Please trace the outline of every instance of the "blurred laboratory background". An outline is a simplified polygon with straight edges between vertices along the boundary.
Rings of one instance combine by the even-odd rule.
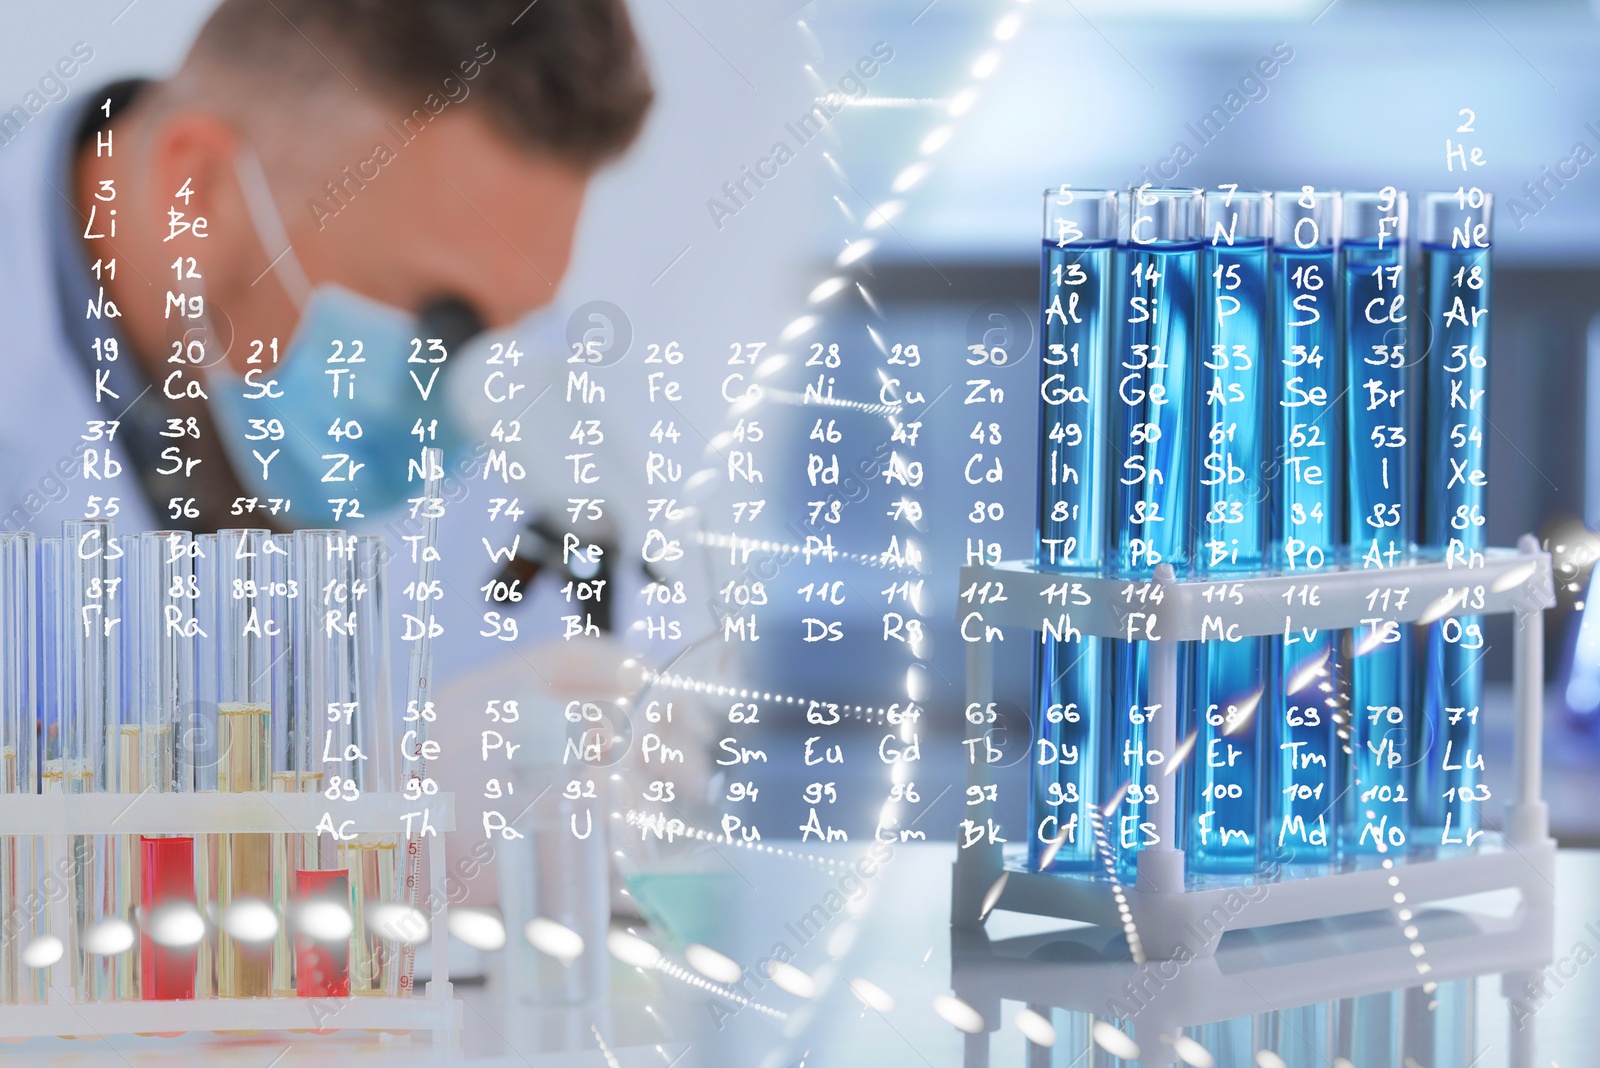
[[[727,648],[717,588],[749,574],[726,550],[700,549],[695,631],[676,647],[638,633],[654,661],[726,685],[878,709],[913,697],[923,706],[915,813],[903,818],[932,840],[950,840],[962,813],[964,643],[957,629],[958,570],[975,541],[998,542],[1007,558],[1032,557],[1035,515],[1040,201],[1045,187],[1163,185],[1407,190],[1412,196],[1473,183],[1496,194],[1488,504],[1490,542],[1504,546],[1533,531],[1554,553],[1560,606],[1549,615],[1546,795],[1562,846],[1600,846],[1600,604],[1588,605],[1600,509],[1600,0],[634,0],[660,97],[637,149],[600,177],[586,207],[571,272],[556,304],[529,323],[523,348],[559,361],[572,341],[602,331],[618,378],[605,415],[617,454],[634,457],[607,496],[642,511],[647,431],[660,414],[646,398],[645,346],[678,342],[685,398],[675,412],[694,456],[721,472],[726,433],[740,417],[761,419],[767,510],[760,523],[734,531],[722,496],[707,503],[707,535],[745,534],[793,546],[829,533],[845,560],[819,563],[781,552],[765,560],[761,640]],[[10,5],[0,15],[0,113],[10,109],[80,40],[94,56],[62,92],[71,101],[116,78],[171,69],[211,5],[207,0],[74,0]],[[837,397],[860,403],[835,409],[842,522],[817,526],[806,472],[816,408],[776,402],[735,412],[723,393],[730,345],[758,341],[791,357],[765,384],[796,396],[823,371]],[[896,940],[866,932],[911,988],[946,978],[943,854],[897,871],[892,901],[913,902]],[[801,788],[818,776],[799,759],[815,726],[770,716],[736,733],[773,754],[759,770],[760,800],[742,811],[773,840],[798,838],[807,814]],[[880,817],[886,768],[874,755],[885,728],[869,719],[827,727],[850,760],[827,770],[845,799],[831,823],[865,844]],[[1031,647],[1014,634],[999,655],[1002,822],[1023,826]],[[1489,631],[1488,782],[1502,795],[1510,777],[1510,632],[1503,616]],[[805,914],[790,868],[756,856],[765,880],[733,895],[762,917]],[[885,588],[912,575],[876,564],[894,539],[901,553],[919,552],[921,641],[906,642],[907,604],[886,605]],[[878,404],[885,390],[922,393],[915,447],[894,440]],[[560,634],[549,581],[520,611],[529,644]],[[1447,168],[1446,142],[1467,124],[1486,161],[1469,180]],[[1003,481],[971,485],[964,474],[974,453],[1003,466]],[[918,485],[885,480],[895,452],[921,463]],[[838,367],[804,367],[812,343],[840,346]],[[925,509],[916,534],[889,514],[905,498]],[[808,641],[808,616],[838,623],[841,641]],[[804,588],[842,580],[842,603],[821,606]],[[973,344],[1007,353],[981,370],[967,364]],[[982,977],[996,948],[983,943],[964,964]],[[1004,428],[998,446],[969,437],[978,422]],[[914,345],[921,362],[890,369],[885,356]],[[619,603],[624,629],[646,614],[634,598]],[[1593,865],[1567,865],[1569,880],[1592,885]],[[656,1034],[639,1013],[616,1024]],[[1587,652],[1578,635],[1586,605],[1591,615]],[[554,396],[544,415],[571,423]],[[967,522],[976,504],[999,519]],[[965,403],[979,377],[985,404]],[[567,1038],[588,1043],[589,1018]]]

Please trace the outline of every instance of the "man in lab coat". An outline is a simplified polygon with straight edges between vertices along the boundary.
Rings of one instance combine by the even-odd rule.
[[[557,295],[590,176],[634,141],[654,95],[623,0],[480,0],[457,4],[407,0],[222,0],[171,78],[90,88],[77,68],[72,92],[36,118],[0,129],[0,529],[58,533],[62,519],[109,516],[122,532],[169,528],[378,526],[407,513],[407,466],[424,443],[443,444],[453,477],[484,434],[455,425],[443,381],[422,400],[407,371],[428,375],[480,331],[510,326]],[[481,555],[445,561],[476,572],[444,581],[471,594],[442,607],[469,614],[449,632],[463,656],[441,647],[439,702],[450,702],[448,675],[498,643],[473,639],[483,581],[493,575]],[[364,360],[357,395],[329,398],[329,356]],[[364,467],[352,490],[329,486],[324,454],[339,452]],[[575,651],[571,663],[600,662],[574,692],[608,686],[617,654]],[[566,696],[530,659],[516,677]],[[475,777],[443,770],[444,788],[461,790]],[[463,806],[462,831],[480,840],[471,806]],[[449,757],[467,759],[466,742],[457,737]]]
[[[112,514],[121,529],[326,526],[353,518],[324,499],[357,493],[324,484],[332,413],[361,422],[363,437],[337,449],[366,462],[359,515],[371,516],[402,504],[416,418],[449,420],[437,398],[421,401],[403,371],[412,337],[460,343],[483,328],[509,325],[552,299],[566,267],[574,228],[590,175],[634,140],[653,95],[622,0],[492,0],[470,4],[344,0],[222,0],[172,78],[80,90],[10,135],[0,155],[0,293],[6,418],[0,420],[0,528],[54,532],[63,518]],[[361,337],[369,370],[360,395],[333,406],[322,361]],[[248,372],[276,378],[283,393],[270,406],[249,401]],[[250,419],[280,417],[285,425],[264,431]]]

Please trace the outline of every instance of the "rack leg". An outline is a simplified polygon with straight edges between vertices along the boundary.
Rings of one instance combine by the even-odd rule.
[[[986,1031],[975,1034],[965,1034],[963,1045],[963,1068],[990,1068],[990,1036]]]
[[[1509,1044],[1507,1065],[1511,1068],[1535,1068],[1536,1036],[1535,1022],[1537,1014],[1525,1011],[1529,987],[1540,982],[1541,973],[1530,971],[1506,972],[1501,979],[1501,994],[1506,1000],[1509,1012]]]
[[[953,875],[951,924],[958,927],[974,927],[982,924],[984,899],[1004,871],[1001,843],[981,840],[968,847],[959,842]],[[992,777],[987,758],[988,725],[981,714],[993,701],[993,656],[986,641],[970,642],[967,649],[967,708],[980,714],[966,716],[966,738],[971,741],[983,740],[985,744],[967,746],[967,782],[969,786],[988,786]],[[994,805],[985,799],[967,808],[967,816],[974,826],[983,826],[986,835]]]

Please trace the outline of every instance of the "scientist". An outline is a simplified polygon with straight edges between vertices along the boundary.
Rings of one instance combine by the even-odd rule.
[[[419,420],[451,459],[473,455],[476,435],[453,416],[442,381],[424,402],[407,373],[417,343],[431,361],[435,338],[453,357],[475,333],[515,325],[557,296],[590,178],[636,139],[654,94],[623,0],[221,0],[172,77],[92,88],[77,53],[65,93],[22,123],[0,112],[0,529],[58,533],[62,519],[109,515],[120,530],[346,526],[382,530],[406,512],[407,461],[417,456]],[[621,652],[603,642],[510,648],[477,638],[478,587],[493,575],[477,546],[482,507],[453,507],[445,522],[474,553],[452,553],[442,565],[448,638],[437,645],[440,706],[474,725],[472,679],[492,677],[506,694],[562,700],[606,692]],[[482,809],[483,770],[463,741],[433,775]],[[360,391],[334,402],[324,374],[330,356],[356,354],[364,360]],[[322,456],[335,451],[364,465],[359,493],[329,493]],[[463,803],[451,848],[472,849],[477,810]],[[267,421],[279,421],[269,469],[252,455]],[[246,399],[250,373],[273,379],[281,396]],[[330,512],[332,496],[359,496],[361,517]],[[176,472],[167,457],[173,445],[198,463]],[[362,428],[330,448],[330,426]],[[389,574],[396,593],[406,580],[404,555]],[[493,898],[493,878],[483,876],[471,888]],[[480,671],[490,652],[505,659]]]
[[[635,139],[653,95],[623,0],[433,0],[223,0],[204,25],[182,65],[171,78],[75,90],[0,147],[0,367],[0,527],[50,533],[66,518],[111,514],[121,529],[332,526],[323,458],[333,420],[358,420],[363,432],[337,449],[363,464],[360,513],[370,518],[404,505],[406,462],[420,447],[412,428],[438,419],[435,442],[468,446],[436,390],[424,402],[406,374],[414,338],[456,347],[486,327],[505,327],[552,300],[567,266],[577,218],[591,175]],[[366,366],[360,392],[334,402],[323,375],[327,356],[359,340]],[[252,457],[252,421],[267,415],[285,424],[269,467]],[[245,375],[266,370],[281,391],[267,412],[246,397]],[[86,450],[109,443],[116,466],[86,469]],[[290,499],[288,512],[240,506],[249,500]],[[198,461],[173,469],[171,446]]]

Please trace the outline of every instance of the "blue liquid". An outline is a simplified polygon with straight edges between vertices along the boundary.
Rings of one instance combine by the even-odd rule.
[[[1212,1055],[1217,1065],[1247,1065],[1252,1063],[1257,1046],[1255,1036],[1255,1018],[1249,1016],[1225,1021],[1219,1021],[1188,1028],[1190,1036]]]
[[[1104,564],[1106,490],[1104,472],[1110,391],[1112,327],[1116,286],[1113,245],[1109,243],[1061,248],[1046,242],[1041,320],[1041,470],[1036,562],[1042,567],[1068,569],[1099,568]]]
[[[1398,591],[1386,594],[1381,570],[1404,561],[1411,521],[1410,455],[1415,432],[1407,416],[1408,406],[1404,252],[1398,241],[1348,241],[1341,250],[1345,306],[1343,361],[1349,387],[1344,401],[1348,424],[1348,508],[1346,536],[1352,565],[1374,570],[1369,617],[1379,621],[1398,607]],[[1351,760],[1342,821],[1342,850],[1367,855],[1403,846],[1410,831],[1411,733],[1415,707],[1409,673],[1409,627],[1374,622],[1351,633],[1350,684]]]
[[[1051,1068],[1066,1068],[1073,1065],[1084,1068],[1096,1063],[1095,1055],[1106,1056],[1094,1043],[1092,1033],[1095,1018],[1091,1013],[1051,1007],[1046,1013],[1056,1033],[1056,1042],[1039,1062]],[[1040,1055],[1029,1050],[1036,1058]]]
[[[1158,563],[1169,563],[1182,574],[1189,562],[1192,447],[1186,437],[1191,430],[1195,412],[1197,279],[1199,243],[1157,243],[1125,247],[1121,260],[1125,326],[1114,373],[1119,420],[1113,453],[1116,483],[1113,528],[1117,567],[1128,576],[1149,576]]]
[[[1344,462],[1338,401],[1343,387],[1338,340],[1335,255],[1331,247],[1303,250],[1274,248],[1272,258],[1272,293],[1277,313],[1272,357],[1274,445],[1280,467],[1272,533],[1275,562],[1280,568],[1314,570],[1331,565],[1341,534],[1341,474]]]
[[[1334,1005],[1334,1052],[1357,1065],[1399,1065],[1400,1032],[1402,1019],[1401,992],[1393,991],[1342,999]]]
[[[1405,1065],[1469,1065],[1476,1060],[1482,1060],[1483,1048],[1477,1041],[1477,982],[1468,978],[1457,978],[1427,991],[1418,986],[1400,992],[1405,1028],[1400,1045],[1400,1064]],[[1526,1027],[1528,1022],[1514,1019],[1513,1028],[1519,1023]],[[1514,1056],[1511,1063],[1527,1063]]]
[[[1332,1011],[1329,1003],[1318,1003],[1266,1013],[1259,1018],[1259,1047],[1275,1051],[1288,1068],[1325,1068],[1330,1060]],[[1253,1058],[1244,1057],[1234,1062],[1217,1062],[1247,1065],[1254,1063]]]
[[[1476,1007],[1476,982],[1470,978],[1439,983],[1431,993],[1420,987],[1405,990],[1402,994],[1404,1009],[1404,1035],[1401,1055],[1415,1063],[1431,1065],[1470,1065],[1479,1050],[1475,1041]]]
[[[1484,487],[1472,484],[1472,472],[1487,472],[1487,365],[1489,330],[1490,260],[1488,248],[1458,249],[1422,244],[1421,304],[1433,339],[1426,357],[1420,541],[1461,571],[1461,586],[1473,591],[1472,571],[1486,543],[1483,525]],[[1424,706],[1426,745],[1418,765],[1416,817],[1420,824],[1440,830],[1440,842],[1466,842],[1481,826],[1480,802],[1487,796],[1481,780],[1483,750],[1478,720],[1482,699],[1482,617],[1462,616],[1428,626]]]
[[[1115,290],[1114,244],[1063,247],[1044,243],[1040,383],[1041,466],[1036,564],[1050,569],[1098,569],[1104,565],[1106,444]],[[1105,732],[1100,728],[1107,699],[1106,651],[1102,639],[1091,636],[1067,643],[1042,635],[1034,663],[1035,746],[1031,753],[1030,868],[1053,871],[1091,871],[1100,867],[1090,817],[1099,800]]]
[[[1161,242],[1124,247],[1119,258],[1123,336],[1113,373],[1117,431],[1111,452],[1115,485],[1112,536],[1117,571],[1135,579],[1129,588],[1142,587],[1160,562],[1184,572],[1190,560],[1193,449],[1189,439],[1195,413],[1197,279],[1200,243]],[[1149,803],[1153,790],[1177,789],[1179,784],[1150,765],[1148,650],[1146,642],[1113,641],[1110,771],[1104,786],[1108,796],[1127,786],[1123,799],[1111,812],[1106,831],[1120,877],[1133,877],[1138,849],[1154,842]],[[1130,595],[1130,610],[1148,612],[1159,608]],[[1157,709],[1155,715],[1176,716],[1186,702],[1180,691],[1177,708]],[[1186,678],[1187,654],[1179,648],[1179,683]]]
[[[1196,422],[1195,451],[1201,458],[1194,509],[1201,531],[1195,570],[1224,584],[1228,575],[1255,572],[1264,564],[1267,523],[1266,465],[1269,455],[1267,340],[1268,251],[1264,240],[1208,247],[1201,253],[1205,284],[1200,309],[1201,358],[1197,387],[1201,416]],[[1197,740],[1190,762],[1185,850],[1190,870],[1202,873],[1248,872],[1255,868],[1261,824],[1259,707],[1266,680],[1268,643],[1259,637],[1207,642],[1193,649],[1193,724]]]
[[[1276,566],[1305,575],[1302,596],[1312,596],[1317,570],[1334,565],[1342,528],[1340,473],[1344,463],[1339,403],[1343,379],[1338,343],[1336,259],[1332,247],[1306,250],[1275,248],[1271,256],[1272,298],[1276,311],[1271,358],[1272,384],[1269,404],[1278,469],[1272,509],[1272,552]],[[1272,712],[1266,744],[1268,822],[1260,853],[1289,864],[1326,864],[1334,858],[1337,844],[1338,776],[1343,757],[1336,734],[1335,714],[1340,712],[1340,669],[1336,636],[1328,632],[1292,630],[1290,635],[1274,641]]]

